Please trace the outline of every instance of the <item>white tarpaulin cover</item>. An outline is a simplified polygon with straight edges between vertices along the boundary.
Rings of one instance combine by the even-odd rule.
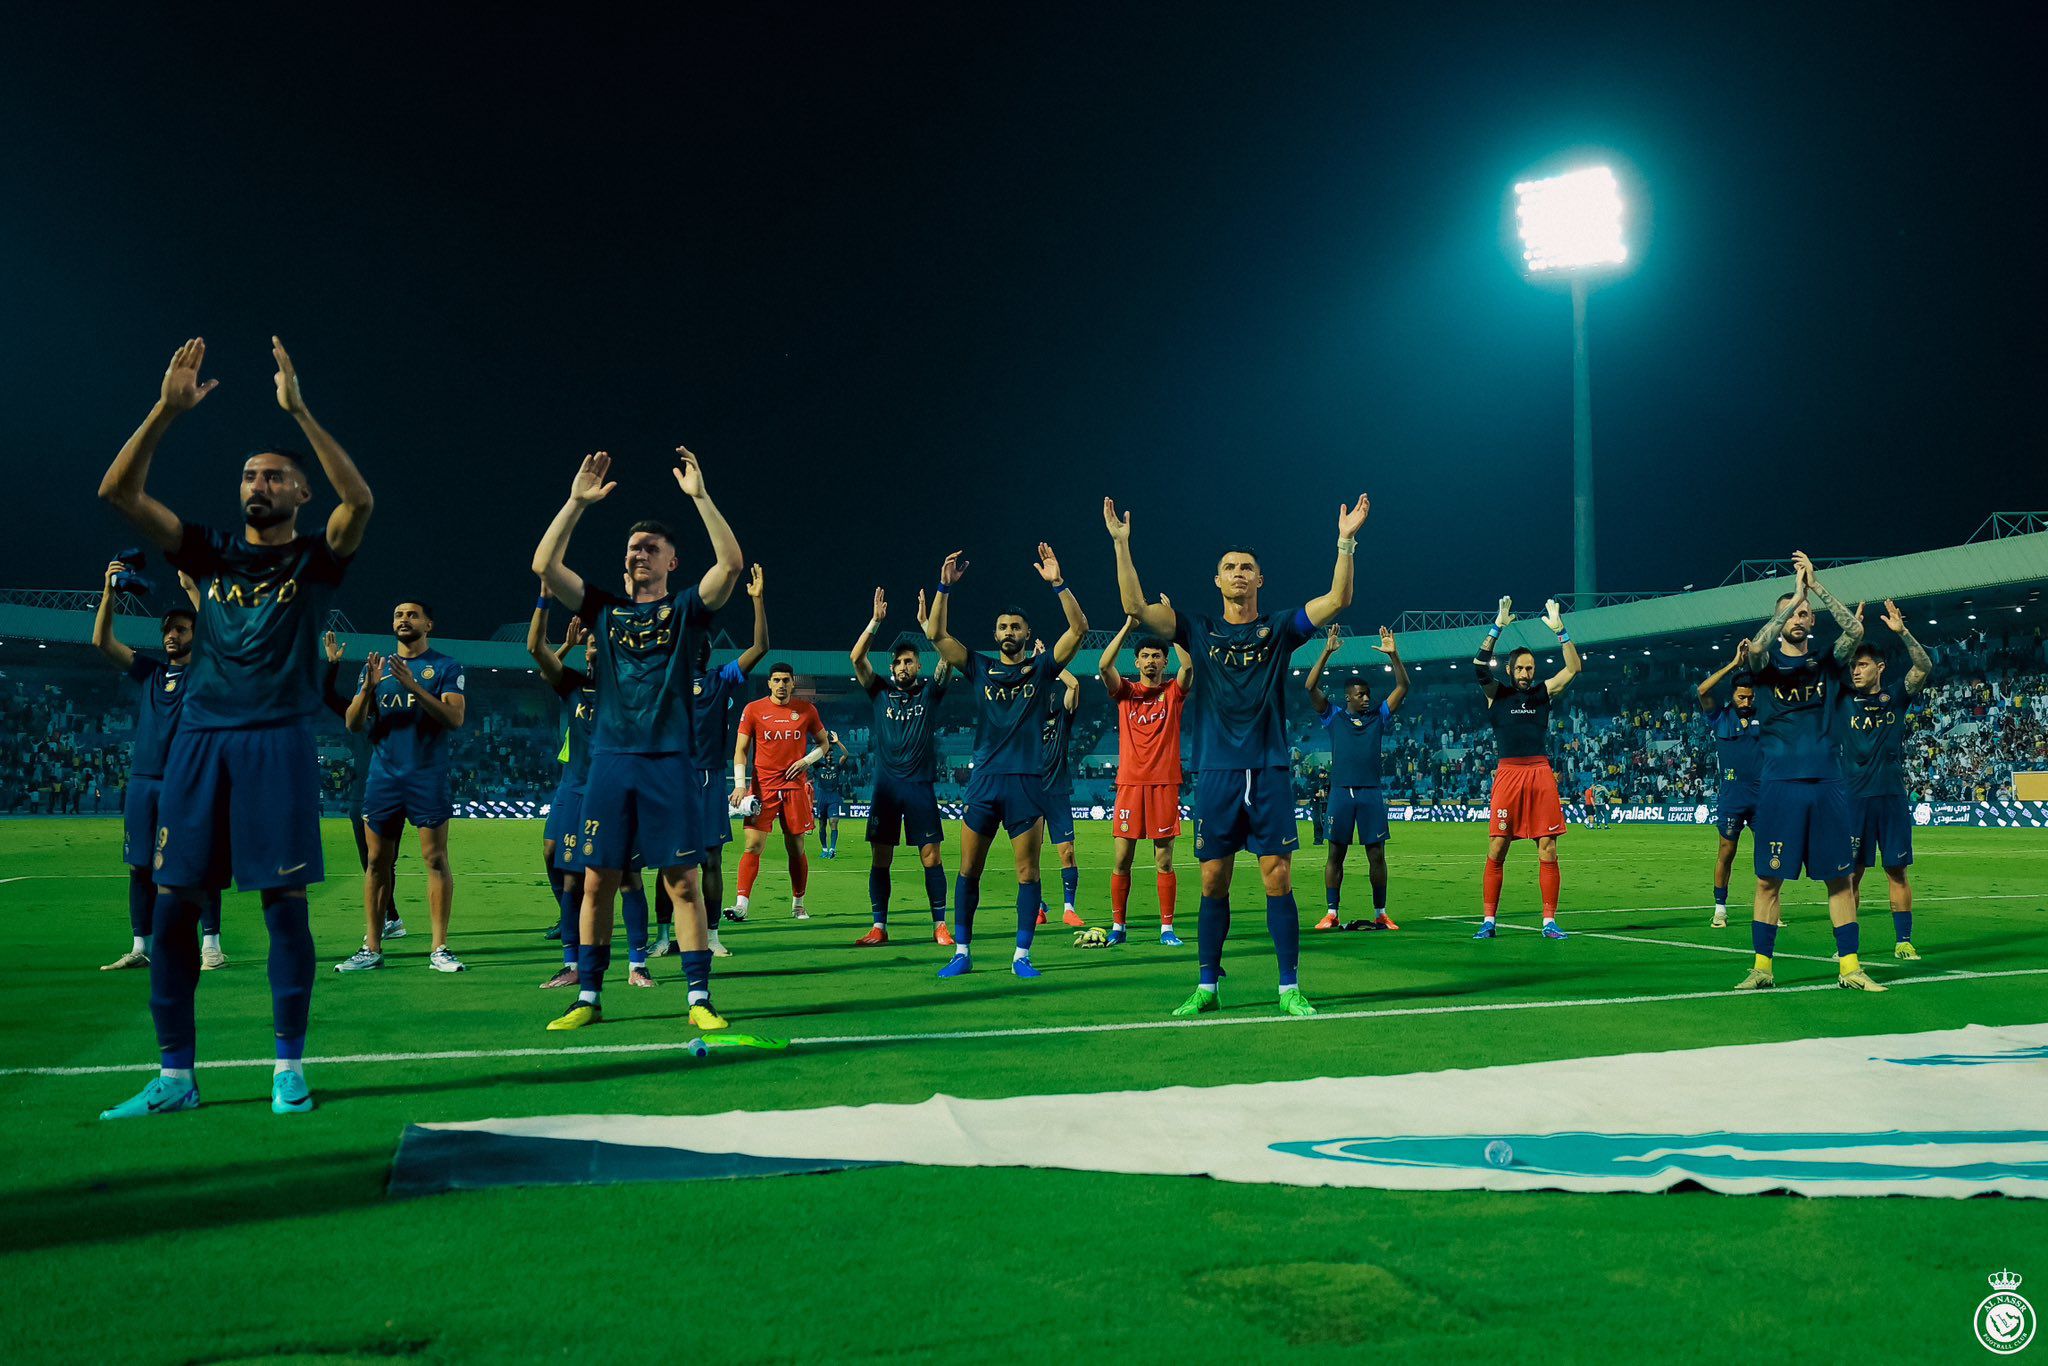
[[[940,1095],[919,1103],[687,1116],[561,1116],[418,1126],[422,1139],[488,1144],[487,1134],[522,1143],[656,1149],[804,1162],[1043,1167],[1106,1172],[1200,1175],[1231,1181],[1417,1190],[1659,1191],[1689,1181],[1722,1193],[2048,1197],[2048,1024],[1796,1041],[1397,1075],[977,1100]]]

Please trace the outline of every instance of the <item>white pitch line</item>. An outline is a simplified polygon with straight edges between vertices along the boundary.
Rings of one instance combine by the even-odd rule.
[[[792,1037],[791,1046],[905,1043],[1035,1037],[1166,1029],[1275,1025],[1312,1025],[1321,1021],[1398,1018],[1440,1015],[1654,1004],[1833,991],[1838,987],[1831,982],[1772,989],[1769,993],[1722,990],[1619,997],[1463,1004],[1323,1012],[1308,1018],[1260,1015],[912,1033]],[[370,1053],[306,1058],[307,1065],[601,1056],[683,1051],[688,1041],[650,1043],[501,1049]],[[41,1076],[64,1077],[156,1071],[156,1063],[91,1066],[0,1068],[0,1076]],[[2048,975],[2048,967],[1979,972],[1955,971],[1894,981],[1893,988],[1943,983]],[[207,1061],[206,1069],[274,1067],[274,1058]]]
[[[1914,904],[2012,900],[2048,901],[2048,891],[2033,893],[1922,896],[1915,894]],[[1603,908],[1570,908],[1570,915],[1657,913],[1687,911],[1709,911],[1715,908],[1711,902],[1682,905]],[[1796,909],[1802,907],[1825,909],[1825,899],[1811,902],[1788,903]],[[1889,909],[1874,902],[1870,908],[1873,914]],[[1739,914],[1744,908],[1731,901],[1732,914]]]
[[[1752,956],[1753,948],[1743,946],[1703,944],[1685,941],[1674,941],[1611,933],[1574,929],[1568,932],[1569,937],[1578,937],[1661,946],[1675,947]],[[1772,957],[1818,962],[1835,962],[1833,958],[1795,953],[1774,953]],[[1476,925],[1482,922],[1473,918],[1457,916],[1433,916],[1430,920]],[[1521,924],[1500,923],[1499,928],[1536,933],[1541,933],[1540,927]]]

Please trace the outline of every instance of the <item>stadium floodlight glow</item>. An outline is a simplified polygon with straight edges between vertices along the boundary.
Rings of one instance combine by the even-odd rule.
[[[1517,216],[1527,270],[1536,274],[1625,264],[1629,254],[1621,232],[1624,207],[1617,178],[1609,167],[1599,166],[1516,184]]]

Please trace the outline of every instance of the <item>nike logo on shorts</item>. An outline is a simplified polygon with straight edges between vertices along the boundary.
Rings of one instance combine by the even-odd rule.
[[[307,866],[307,862],[302,862],[289,868],[280,866],[277,870],[277,876],[287,876],[302,870]]]

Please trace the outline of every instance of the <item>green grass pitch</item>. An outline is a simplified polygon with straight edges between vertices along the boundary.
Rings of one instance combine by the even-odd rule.
[[[1999,1266],[2048,1279],[2048,1209],[2033,1201],[1373,1193],[1053,1171],[885,1169],[783,1179],[493,1191],[396,1202],[383,1194],[387,1165],[407,1122],[582,1112],[700,1112],[1388,1073],[1824,1035],[2038,1022],[2048,1017],[2048,977],[1960,978],[1874,996],[1839,992],[1654,1000],[1730,988],[1747,966],[1746,909],[1722,932],[1707,928],[1713,833],[1704,827],[1574,831],[1564,842],[1566,944],[1523,933],[1470,942],[1484,834],[1475,826],[1402,826],[1390,847],[1397,935],[1304,934],[1303,985],[1325,1016],[1255,1028],[1177,1028],[935,1040],[920,1033],[1159,1020],[1193,985],[1196,868],[1181,847],[1185,949],[1158,947],[1150,878],[1139,869],[1128,948],[1080,951],[1058,925],[1041,932],[1039,983],[1003,972],[1013,911],[1005,854],[985,880],[982,969],[941,984],[914,862],[898,855],[896,945],[851,949],[866,924],[866,849],[850,821],[839,861],[813,860],[812,920],[794,924],[777,852],[713,985],[736,1029],[832,1041],[771,1055],[570,1050],[686,1039],[684,993],[671,958],[655,991],[626,988],[621,950],[599,1029],[545,1034],[566,993],[535,990],[556,962],[533,822],[459,822],[451,841],[458,882],[453,942],[472,970],[456,978],[426,971],[422,886],[411,850],[400,864],[399,899],[414,930],[375,975],[341,980],[328,970],[360,937],[359,884],[346,825],[329,822],[327,882],[312,902],[321,959],[309,1052],[316,1057],[539,1048],[543,1055],[314,1063],[315,1116],[272,1117],[266,1068],[212,1066],[270,1052],[263,932],[252,898],[227,898],[228,970],[206,975],[200,992],[201,1111],[109,1125],[95,1117],[147,1074],[1,1074],[0,1265],[8,1359],[76,1361],[686,1359],[721,1362],[906,1358],[1151,1361],[1305,1359],[1718,1361],[1759,1348],[1815,1360],[1980,1360],[1969,1317]],[[127,939],[115,820],[0,822],[0,1069],[148,1064],[147,974],[97,972]],[[2048,843],[2038,833],[1941,829],[1920,835],[1918,964],[1894,964],[1878,886],[1866,887],[1866,957],[1880,980],[2048,966]],[[1225,998],[1230,1015],[1272,1016],[1274,978],[1254,876],[1244,867]],[[1818,887],[1788,890],[1782,983],[1827,982],[1834,971]],[[1083,911],[1106,921],[1108,834],[1094,824],[1082,832]],[[1503,923],[1536,924],[1534,858],[1525,845],[1511,859]],[[1306,847],[1294,867],[1305,926],[1321,912],[1322,851]],[[1605,1004],[1501,1013],[1470,1006],[1595,1000]],[[1346,911],[1370,904],[1356,857]]]

